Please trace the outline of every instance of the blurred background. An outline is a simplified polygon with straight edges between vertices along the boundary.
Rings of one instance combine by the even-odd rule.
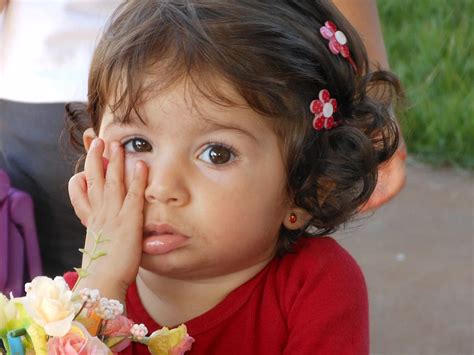
[[[474,114],[474,39],[474,0],[378,0],[377,2],[392,70],[399,75],[405,88],[407,99],[405,113],[399,117],[408,149],[407,176],[406,186],[394,200],[376,211],[374,215],[359,219],[337,234],[337,238],[354,256],[364,270],[369,290],[371,326],[371,353],[385,355],[410,355],[421,354],[444,355],[474,355]]]

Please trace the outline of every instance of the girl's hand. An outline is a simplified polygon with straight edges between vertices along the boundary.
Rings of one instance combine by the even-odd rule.
[[[127,192],[124,183],[124,151],[118,142],[112,142],[110,146],[110,160],[105,173],[103,160],[104,142],[97,137],[92,143],[86,158],[84,172],[74,175],[69,182],[69,191],[71,202],[77,215],[87,227],[87,234],[82,265],[83,269],[90,263],[87,270],[88,276],[80,282],[79,287],[98,288],[105,297],[114,298],[124,302],[127,288],[135,279],[141,261],[143,225],[144,193],[147,180],[147,169],[144,163],[140,161],[136,165],[133,178]],[[95,252],[99,251],[107,254],[91,262],[90,257],[93,252],[95,235],[100,235],[105,242],[98,244]]]

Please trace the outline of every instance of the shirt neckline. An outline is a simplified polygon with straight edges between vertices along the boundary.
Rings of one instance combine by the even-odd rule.
[[[228,294],[223,300],[210,310],[184,323],[188,330],[188,332],[191,336],[203,333],[215,327],[235,313],[245,304],[257,286],[264,277],[275,262],[275,258],[252,278]],[[134,282],[129,286],[127,301],[131,303],[136,312],[142,315],[142,321],[155,327],[159,330],[162,326],[153,319],[146,310],[140,299],[136,282]]]

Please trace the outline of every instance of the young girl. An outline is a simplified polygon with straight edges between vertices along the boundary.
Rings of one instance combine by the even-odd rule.
[[[331,3],[324,1],[277,1],[143,0],[126,2],[114,15],[95,52],[89,79],[89,127],[82,136],[87,153],[84,170],[70,179],[70,196],[76,212],[88,229],[85,250],[92,248],[92,234],[101,234],[107,241],[99,245],[107,254],[93,262],[78,287],[99,288],[104,296],[118,299],[125,303],[127,316],[137,323],[144,323],[150,332],[160,327],[184,324],[195,341],[189,354],[368,354],[368,306],[366,288],[361,271],[350,255],[329,237],[322,237],[350,219],[368,199],[375,186],[378,165],[389,159],[398,146],[398,130],[390,115],[390,96],[385,90],[378,101],[368,91],[380,92],[380,84],[391,90],[399,88],[395,76],[381,71],[367,74],[367,59],[360,38]],[[149,350],[136,343],[126,350],[130,354],[145,354]],[[82,265],[90,263],[85,254]]]

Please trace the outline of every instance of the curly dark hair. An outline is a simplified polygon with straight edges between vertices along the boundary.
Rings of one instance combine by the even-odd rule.
[[[397,78],[391,72],[379,70],[369,72],[367,56],[361,39],[349,23],[328,0],[136,0],[124,3],[114,13],[97,47],[90,69],[87,113],[92,127],[98,133],[103,114],[112,96],[115,102],[111,107],[112,111],[119,110],[124,121],[129,120],[132,112],[140,118],[139,107],[148,93],[163,90],[181,80],[189,80],[209,100],[224,105],[238,105],[220,91],[215,78],[228,82],[246,101],[252,109],[268,118],[281,139],[286,158],[288,191],[295,204],[310,213],[311,217],[305,230],[291,231],[282,226],[280,233],[280,252],[288,251],[300,236],[317,236],[332,232],[350,219],[369,198],[376,185],[378,165],[390,158],[397,149],[399,138],[398,128],[391,114],[392,101],[402,92]],[[334,118],[343,123],[332,130],[315,131],[312,126],[313,117],[308,105],[318,94],[321,89],[328,89],[339,105]],[[319,30],[327,20],[333,21],[346,36],[357,73],[343,56],[332,54]],[[76,123],[80,121],[77,107],[68,105],[69,117]],[[153,82],[144,82],[151,74],[154,78]]]

